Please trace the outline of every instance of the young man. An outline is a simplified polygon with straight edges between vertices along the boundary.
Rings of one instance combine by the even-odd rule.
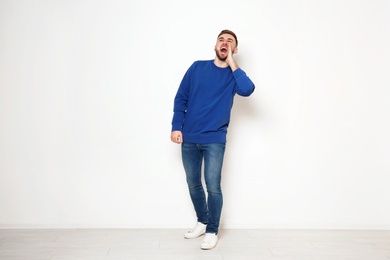
[[[243,70],[239,68],[232,56],[238,52],[238,43],[236,35],[232,31],[224,30],[218,35],[215,47],[216,57],[212,60],[194,62],[184,75],[174,100],[174,113],[172,123],[171,141],[181,145],[183,165],[186,173],[186,178],[190,195],[197,217],[197,223],[194,229],[185,234],[185,238],[195,238],[206,234],[201,246],[202,249],[211,249],[215,247],[218,241],[218,232],[222,207],[221,174],[225,149],[227,129],[230,121],[230,114],[235,94],[243,96],[250,96],[254,90],[255,86]],[[207,191],[207,201],[201,180],[202,161],[204,164],[204,175]]]

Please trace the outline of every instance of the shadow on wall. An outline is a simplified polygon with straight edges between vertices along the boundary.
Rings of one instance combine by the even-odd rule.
[[[243,97],[236,95],[234,101],[233,107],[231,113],[231,117],[229,126],[228,130],[227,141],[227,148],[225,156],[226,160],[230,161],[231,152],[230,149],[234,149],[240,147],[245,147],[247,144],[250,147],[254,147],[259,140],[253,139],[259,134],[258,130],[265,121],[265,116],[263,106],[260,101],[258,93],[255,93],[260,89],[255,89],[255,91],[251,96],[247,97]],[[237,142],[241,143],[239,146]],[[244,141],[244,143],[240,142]]]
[[[264,116],[262,112],[262,107],[259,99],[256,97],[260,89],[255,89],[254,93],[248,97],[243,97],[236,95],[234,99],[233,107],[231,113],[231,118],[228,131],[228,140],[234,139],[234,136],[238,134],[243,134],[239,131],[248,131],[245,129],[252,129],[260,122],[261,122]]]
[[[236,95],[234,101],[232,112],[232,122],[233,120],[232,126],[237,123],[240,119],[240,118],[247,119],[247,118],[255,120],[260,120],[261,118],[261,113],[259,104],[255,103],[257,101],[254,96],[256,95],[256,88],[254,92],[251,96],[247,97],[243,97]]]

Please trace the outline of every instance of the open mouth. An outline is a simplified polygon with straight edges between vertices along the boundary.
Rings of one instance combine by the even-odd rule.
[[[227,53],[228,49],[225,47],[221,47],[220,51],[223,53]]]

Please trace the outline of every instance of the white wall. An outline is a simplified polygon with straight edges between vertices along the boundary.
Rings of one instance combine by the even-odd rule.
[[[228,140],[223,180],[224,202],[222,226],[232,228],[390,228],[390,136],[390,75],[390,4],[389,0],[267,1],[200,0],[194,1],[170,0],[102,1],[59,1],[0,0],[0,228],[23,227],[189,227],[195,220],[186,185],[180,158],[180,148],[169,140],[174,95],[185,72],[194,60],[214,58],[213,49],[218,31],[227,28],[235,31],[239,38],[238,62],[258,87],[250,98],[236,97]]]

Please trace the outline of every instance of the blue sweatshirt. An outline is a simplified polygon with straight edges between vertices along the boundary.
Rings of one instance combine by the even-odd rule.
[[[193,63],[187,71],[182,80],[174,100],[174,113],[172,123],[172,131],[182,131],[184,142],[199,143],[226,143],[226,138],[227,130],[230,120],[230,114],[233,103],[234,95],[249,96],[254,90],[255,86],[243,70],[238,69],[233,72],[230,67],[224,68],[217,67],[214,63],[214,60],[198,61]]]

